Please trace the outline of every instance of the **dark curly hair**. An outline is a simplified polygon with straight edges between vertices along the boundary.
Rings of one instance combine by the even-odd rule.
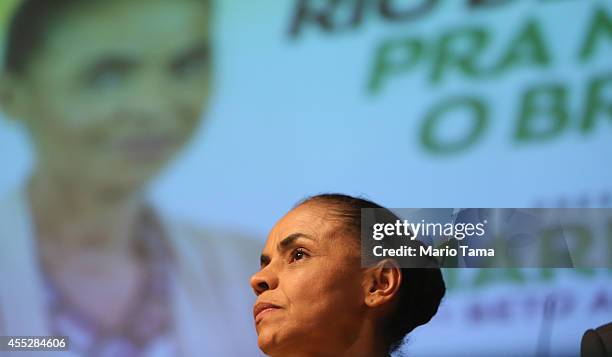
[[[426,268],[422,267],[412,268],[402,268],[401,273],[403,278],[399,290],[399,303],[395,312],[389,316],[381,327],[389,349],[389,353],[396,352],[402,344],[407,334],[419,326],[428,323],[436,313],[446,290],[441,271],[436,261],[432,258]],[[307,204],[318,204],[326,206],[329,219],[337,219],[342,226],[360,245],[360,240],[362,216],[362,209],[373,208],[377,209],[377,222],[386,223],[393,223],[400,218],[389,210],[373,202],[366,199],[340,194],[319,194],[300,201],[296,206]],[[391,245],[395,240],[381,240],[379,243]]]

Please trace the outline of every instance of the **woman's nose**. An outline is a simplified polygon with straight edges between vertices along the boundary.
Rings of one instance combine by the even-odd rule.
[[[158,129],[162,128],[166,126],[171,127],[175,125],[173,122],[177,115],[177,107],[178,103],[174,100],[176,96],[173,94],[171,86],[164,78],[156,75],[149,74],[139,76],[134,83],[125,94],[125,97],[120,101],[121,106],[119,107],[123,118],[130,117],[132,123],[142,128],[148,126],[152,126]]]
[[[272,271],[268,270],[267,271],[268,267],[261,270],[253,275],[250,280],[251,287],[256,295],[257,296],[268,290],[274,290],[278,284],[278,279]]]

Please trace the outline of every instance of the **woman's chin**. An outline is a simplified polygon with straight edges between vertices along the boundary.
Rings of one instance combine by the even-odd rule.
[[[292,356],[296,355],[296,352],[309,350],[312,346],[307,347],[303,345],[303,335],[296,330],[289,331],[283,328],[277,328],[274,326],[269,325],[262,329],[258,329],[258,346],[262,352],[268,356],[276,357],[277,356]],[[305,355],[303,352],[298,355]]]
[[[94,178],[83,180],[89,180],[90,184],[84,185],[94,190],[105,191],[110,193],[115,192],[125,194],[132,192],[141,190],[147,186],[158,174],[160,170],[139,170],[133,167],[132,169],[119,171],[110,170],[103,176],[102,174],[98,175]],[[112,177],[107,175],[115,173]]]
[[[270,355],[271,345],[269,340],[268,340],[264,337],[263,339],[261,335],[260,335],[258,339],[258,346],[259,348],[264,354],[269,355]]]
[[[268,328],[264,328],[264,329],[258,332],[258,345],[262,352],[264,352],[266,355],[273,356],[275,352],[278,352],[279,342],[277,334],[272,331]]]
[[[124,186],[127,188],[137,188],[145,185],[154,179],[161,173],[168,162],[168,159],[167,159],[153,161],[124,161],[113,166],[113,168],[109,168],[99,173],[103,181],[120,186]]]

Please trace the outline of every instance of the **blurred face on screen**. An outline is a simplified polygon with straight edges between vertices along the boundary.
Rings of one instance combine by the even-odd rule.
[[[89,1],[74,5],[54,21],[24,73],[10,77],[12,115],[25,123],[34,144],[39,168],[49,175],[112,187],[133,187],[145,183],[185,144],[196,129],[208,97],[211,78],[209,50],[209,8],[203,0],[112,0],[108,1]]]
[[[361,283],[362,278],[358,245],[342,231],[338,229],[338,224],[324,216],[325,210],[315,204],[304,204],[292,210],[273,227],[263,251],[261,270],[252,277],[251,284],[257,296],[257,302],[254,307],[254,316],[259,346],[267,354],[273,356],[290,356],[314,354],[322,348],[327,352],[340,351],[350,345],[357,336],[360,323],[365,313]]]

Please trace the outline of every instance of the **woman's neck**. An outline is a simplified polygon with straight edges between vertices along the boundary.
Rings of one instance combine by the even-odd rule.
[[[335,340],[334,346],[325,345],[325,343],[315,344],[309,344],[309,349],[296,352],[297,346],[284,351],[279,351],[278,356],[303,357],[388,357],[388,346],[384,341],[384,336],[380,335],[376,328],[378,326],[375,318],[366,318],[362,323],[356,336],[352,337],[350,342],[339,339]]]
[[[85,182],[63,180],[38,171],[32,178],[28,190],[28,196],[34,222],[37,232],[37,238],[41,245],[53,246],[55,250],[74,251],[82,250],[103,252],[113,254],[129,254],[131,239],[140,212],[142,208],[142,201],[139,193],[96,187]]]
[[[346,356],[356,356],[388,357],[388,346],[383,341],[383,336],[377,333],[375,320],[366,319],[365,323],[362,326],[359,338],[355,340],[355,343],[351,345],[343,355]]]

